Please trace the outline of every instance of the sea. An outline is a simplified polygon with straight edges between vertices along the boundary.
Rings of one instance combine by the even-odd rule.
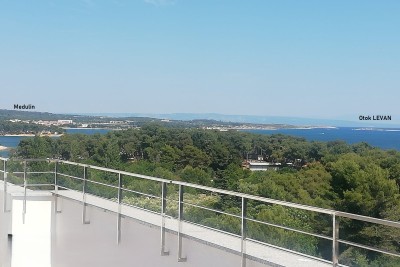
[[[70,129],[66,129],[66,133],[73,134],[86,134],[90,135],[97,134],[105,134],[111,131],[110,129],[104,129],[84,128],[68,128]],[[27,138],[31,138],[32,137],[22,136],[0,136],[0,144],[1,146],[5,146],[11,148],[13,148],[17,147],[20,141]],[[9,151],[5,150],[1,151],[0,152],[0,157],[8,157],[9,153]],[[59,138],[57,137],[51,137],[54,138]]]
[[[373,146],[387,150],[392,149],[400,151],[400,128],[396,129],[392,128],[364,128],[342,127],[333,128],[300,128],[290,129],[262,130],[243,130],[243,131],[261,134],[281,134],[302,137],[310,141],[330,141],[341,140],[351,144],[365,142]],[[9,136],[0,136],[0,145],[8,147],[15,148],[21,140],[31,137]],[[66,129],[66,133],[74,134],[78,133],[85,134],[105,134],[112,130],[106,129],[84,129],[81,128],[77,129]],[[0,157],[8,157],[8,151],[0,151]]]
[[[330,141],[341,140],[351,144],[366,142],[372,146],[381,148],[387,150],[392,149],[400,151],[400,128],[365,128],[343,127],[332,127],[328,128],[303,128],[287,129],[265,130],[246,130],[244,131],[260,134],[281,134],[302,137],[309,141]]]

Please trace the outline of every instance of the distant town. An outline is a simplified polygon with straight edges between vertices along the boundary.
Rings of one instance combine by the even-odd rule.
[[[296,128],[295,126],[283,124],[260,124],[246,123],[226,122],[222,121],[198,119],[194,120],[179,120],[161,119],[146,117],[128,117],[120,118],[116,117],[58,114],[39,112],[34,111],[0,110],[0,135],[59,135],[64,133],[67,128],[87,128],[104,129],[119,130],[133,128],[139,128],[145,123],[152,122],[156,122],[163,126],[170,127],[195,128],[221,131],[236,130],[265,129],[269,130],[285,128]]]

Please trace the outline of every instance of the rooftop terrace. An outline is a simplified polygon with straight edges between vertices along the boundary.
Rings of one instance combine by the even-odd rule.
[[[126,228],[145,226],[153,231],[159,231],[157,235],[147,234],[159,244],[157,249],[161,259],[175,257],[171,264],[165,259],[165,266],[173,266],[177,263],[193,266],[206,266],[206,257],[196,257],[197,253],[205,256],[212,252],[206,253],[191,243],[202,244],[204,249],[211,249],[216,254],[221,266],[225,262],[230,266],[251,266],[345,266],[340,263],[341,246],[350,246],[394,257],[400,257],[399,253],[372,246],[366,242],[362,244],[341,238],[339,234],[341,223],[355,223],[360,222],[393,228],[400,228],[400,223],[327,209],[309,206],[198,185],[158,178],[95,166],[60,160],[38,159],[14,159],[0,158],[0,186],[2,193],[3,215],[14,211],[12,203],[15,199],[22,201],[22,218],[25,223],[30,201],[46,199],[51,201],[53,225],[57,225],[57,229],[52,229],[52,243],[62,243],[63,236],[60,231],[60,227],[68,227],[67,221],[77,217],[82,225],[89,225],[100,222],[96,214],[99,209],[109,215],[102,225],[101,232],[94,235],[113,235],[117,247],[130,238]],[[280,206],[283,212],[301,212],[304,221],[316,219],[326,223],[326,228],[320,231],[299,225],[295,226],[249,215],[248,209],[266,209],[272,206]],[[325,253],[310,253],[308,242],[324,247]],[[75,215],[63,218],[63,210],[67,207],[73,207]],[[83,248],[80,257],[101,257],[101,253],[93,256]],[[58,252],[53,251],[51,256],[66,260]],[[0,229],[8,225],[0,220]],[[114,223],[108,223],[109,218],[115,218]],[[0,233],[11,235],[4,229]],[[78,235],[73,242],[80,242]],[[89,246],[96,246],[95,239]],[[59,263],[51,266],[65,266]],[[52,250],[57,250],[57,246],[52,246]],[[127,225],[126,220],[133,222]],[[5,263],[1,266],[12,266]],[[283,238],[289,239],[281,243]]]

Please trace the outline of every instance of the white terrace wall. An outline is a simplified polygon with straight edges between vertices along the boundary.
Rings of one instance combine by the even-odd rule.
[[[12,214],[9,212],[4,212],[3,206],[4,204],[4,191],[0,190],[0,266],[3,267],[7,267],[11,266],[10,252],[9,236],[7,235],[11,233],[11,220]],[[8,203],[10,203],[12,197],[8,196],[9,200]]]

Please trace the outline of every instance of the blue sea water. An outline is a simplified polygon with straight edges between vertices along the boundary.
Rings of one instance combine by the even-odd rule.
[[[28,138],[30,137],[12,136],[0,136],[0,145],[12,148],[16,147],[22,139]],[[5,150],[1,151],[0,149],[0,157],[8,157],[9,151]]]
[[[20,136],[0,136],[0,145],[8,147],[13,148],[17,147],[20,141],[27,138],[31,138],[32,137]],[[81,128],[77,129],[66,129],[66,133],[73,134],[79,134],[77,133],[91,135],[99,133],[100,134],[105,134],[111,131],[112,130],[106,129],[92,129],[90,128],[86,129]],[[4,151],[0,151],[0,157],[8,157],[9,153],[9,151],[5,150]],[[56,138],[58,137],[53,137]]]
[[[341,140],[351,144],[365,142],[373,146],[385,149],[391,149],[400,150],[400,129],[372,128],[363,128],[342,127],[338,128],[322,128],[300,129],[289,129],[267,130],[245,130],[249,132],[261,134],[282,134],[302,137],[310,141],[330,141]]]

